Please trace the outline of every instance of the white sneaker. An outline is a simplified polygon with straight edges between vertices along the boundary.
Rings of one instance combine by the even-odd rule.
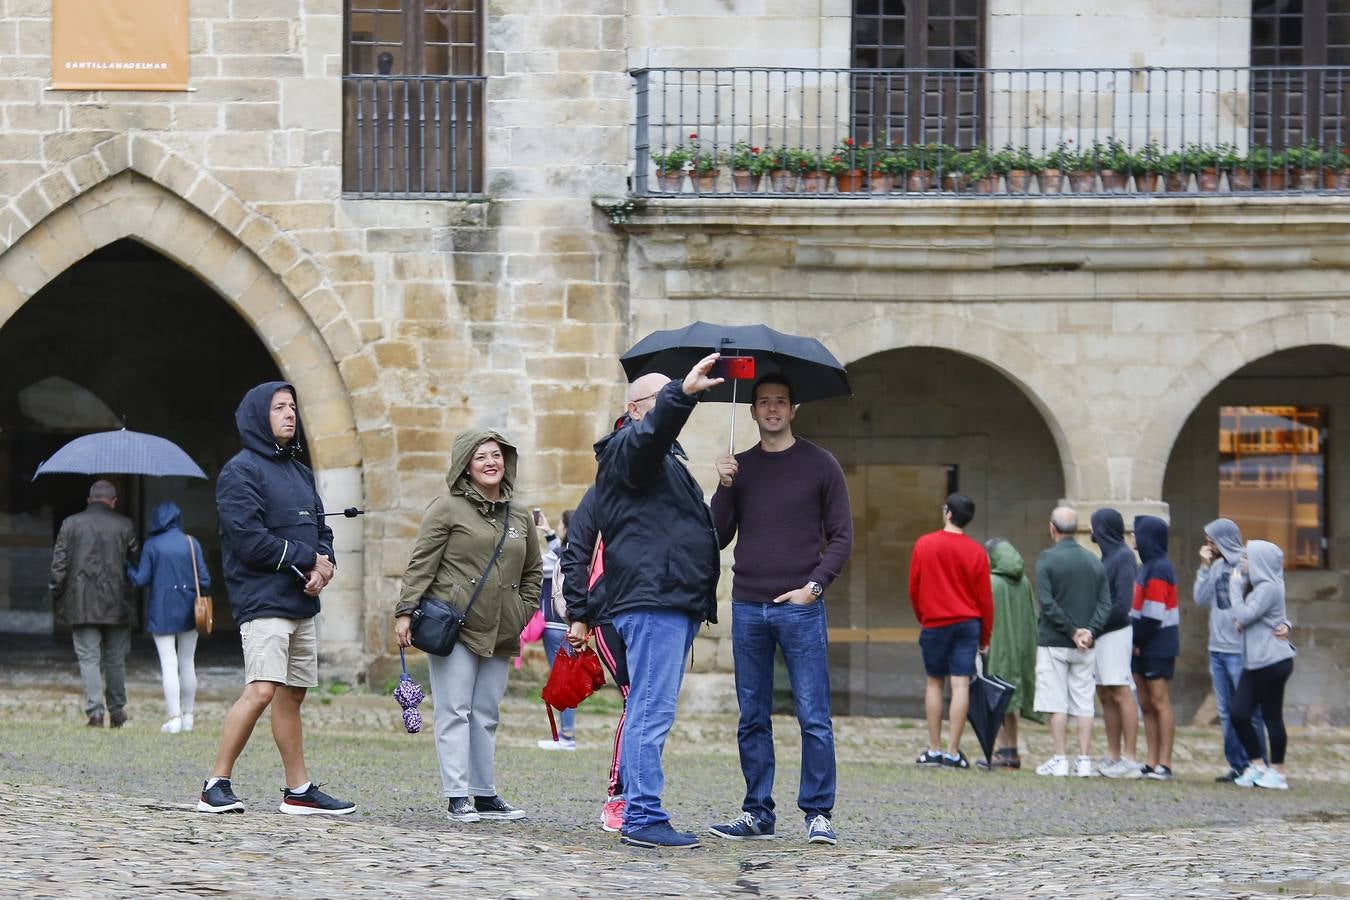
[[[1076,758],[1073,775],[1076,777],[1093,777],[1098,775],[1099,773],[1094,767],[1093,761],[1089,756],[1081,755]]]
[[[561,737],[556,741],[545,739],[537,740],[537,747],[546,750],[576,751],[576,742],[574,738],[569,738]]]
[[[175,734],[179,733],[183,730],[181,717],[172,717],[161,726],[161,733]]]
[[[1254,782],[1255,787],[1279,790],[1288,790],[1288,786],[1287,781],[1284,776],[1272,767],[1268,767],[1264,772],[1260,773]]]
[[[1036,774],[1042,776],[1065,777],[1069,776],[1069,763],[1066,757],[1062,756],[1054,756],[1036,768]]]
[[[1112,779],[1131,780],[1139,779],[1143,777],[1141,766],[1137,761],[1126,757],[1123,757],[1112,764],[1110,768],[1103,768],[1099,771],[1101,775]]]
[[[1237,786],[1245,788],[1253,787],[1263,775],[1263,772],[1250,765],[1249,764],[1242,774],[1233,783]]]
[[[190,732],[193,730],[194,718],[192,714],[186,714],[182,716],[182,732]]]

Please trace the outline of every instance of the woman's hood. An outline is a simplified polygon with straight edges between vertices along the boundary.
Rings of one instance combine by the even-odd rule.
[[[1023,558],[1011,543],[1007,541],[999,541],[989,552],[992,573],[1017,581],[1021,579],[1025,571],[1025,563]]]
[[[504,470],[501,488],[501,501],[511,500],[517,471],[518,450],[494,429],[478,429],[460,433],[453,441],[451,463],[447,475],[447,483],[451,493],[458,493],[487,503],[472,482],[468,473],[468,466],[475,450],[486,441],[495,441],[502,449],[504,461]]]
[[[1137,516],[1134,521],[1134,530],[1138,552],[1141,560],[1146,563],[1155,559],[1166,557],[1168,549],[1168,526],[1163,519],[1153,516]]]
[[[1276,544],[1260,540],[1251,540],[1246,547],[1249,579],[1254,587],[1266,583],[1274,583],[1282,585],[1284,580],[1283,552]]]
[[[1240,560],[1244,549],[1239,528],[1233,520],[1225,518],[1219,518],[1207,524],[1204,528],[1204,532],[1218,547],[1225,560],[1229,565],[1236,566]]]
[[[150,526],[150,535],[158,534],[172,529],[181,527],[181,511],[177,504],[172,501],[162,501],[155,509],[152,515]]]

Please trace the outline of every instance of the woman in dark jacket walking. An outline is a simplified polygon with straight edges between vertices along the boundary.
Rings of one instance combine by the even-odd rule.
[[[542,565],[537,533],[526,505],[512,505],[518,451],[495,431],[481,430],[459,434],[453,445],[451,466],[447,476],[448,492],[434,499],[425,512],[403,580],[401,595],[395,609],[395,633],[401,647],[411,646],[411,615],[424,596],[432,596],[463,612],[478,591],[449,656],[429,655],[430,683],[435,703],[436,748],[450,820],[468,822],[484,819],[517,819],[526,815],[499,797],[494,780],[495,733],[509,670],[509,659],[520,652],[519,634],[538,606],[542,582]],[[502,549],[499,557],[492,557],[500,540]]]
[[[209,593],[210,581],[200,543],[184,533],[181,527],[181,510],[173,501],[165,501],[156,508],[152,517],[150,533],[138,565],[127,564],[127,577],[138,587],[150,587],[146,630],[153,635],[161,666],[161,676],[168,716],[160,731],[170,733],[192,730],[196,683],[194,660],[198,634],[195,623],[195,599],[199,590],[204,596]],[[196,581],[194,585],[194,556]]]

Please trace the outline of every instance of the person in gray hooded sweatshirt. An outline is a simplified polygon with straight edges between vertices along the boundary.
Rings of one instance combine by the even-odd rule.
[[[1216,781],[1232,782],[1244,772],[1250,762],[1247,751],[1232,724],[1230,710],[1242,670],[1242,643],[1233,618],[1230,595],[1235,592],[1240,594],[1245,584],[1238,566],[1244,550],[1239,527],[1231,519],[1219,518],[1204,526],[1206,542],[1199,552],[1201,561],[1193,586],[1193,600],[1198,606],[1209,607],[1209,627],[1208,648],[1215,701],[1224,739],[1224,753],[1230,769]],[[1258,737],[1259,757],[1267,760],[1264,727],[1260,712],[1256,710],[1253,721],[1254,730]]]
[[[1249,542],[1242,563],[1251,584],[1250,593],[1231,595],[1233,617],[1242,639],[1243,669],[1230,712],[1233,724],[1251,759],[1251,764],[1234,783],[1239,786],[1287,790],[1284,766],[1287,739],[1282,712],[1285,685],[1292,673],[1295,650],[1289,642],[1278,637],[1277,631],[1286,619],[1286,608],[1282,550],[1272,542],[1254,540]],[[1269,767],[1255,762],[1261,750],[1253,718],[1259,707],[1269,739]]]

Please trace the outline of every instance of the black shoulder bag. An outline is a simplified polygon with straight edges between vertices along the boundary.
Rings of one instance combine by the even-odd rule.
[[[504,507],[504,522],[502,535],[464,611],[460,612],[448,603],[429,595],[423,596],[411,617],[411,642],[413,646],[429,654],[440,656],[449,656],[458,640],[459,634],[468,614],[481,591],[493,567],[501,553],[509,530],[510,502]]]

